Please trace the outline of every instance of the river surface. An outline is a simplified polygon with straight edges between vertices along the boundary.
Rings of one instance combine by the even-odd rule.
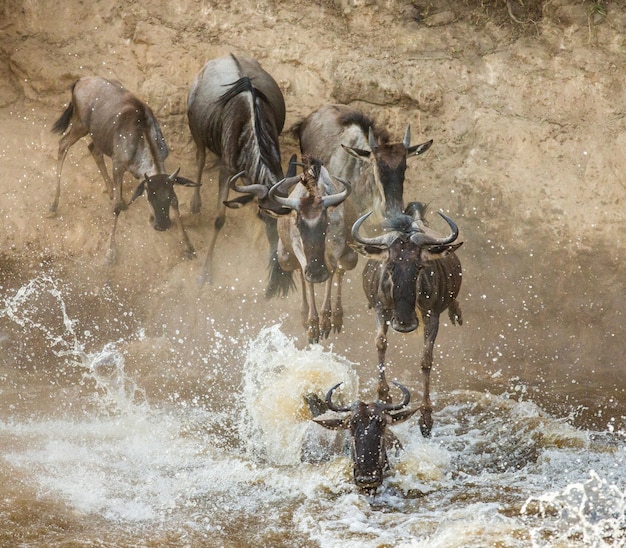
[[[405,449],[391,456],[393,470],[375,496],[359,495],[352,482],[350,458],[339,455],[319,464],[301,463],[302,446],[315,428],[302,397],[312,390],[322,394],[333,384],[343,381],[347,399],[372,392],[370,383],[363,381],[360,366],[331,344],[304,346],[281,321],[229,327],[207,312],[200,328],[208,340],[201,341],[182,325],[162,336],[150,335],[116,292],[82,293],[44,271],[17,286],[1,288],[0,321],[3,354],[0,369],[0,546],[202,546],[423,547],[622,546],[626,541],[626,439],[623,431],[613,429],[593,430],[576,424],[574,400],[571,414],[552,415],[522,390],[457,389],[434,379],[435,425],[431,439],[421,437],[417,417],[393,428]],[[106,315],[95,301],[106,301]]]

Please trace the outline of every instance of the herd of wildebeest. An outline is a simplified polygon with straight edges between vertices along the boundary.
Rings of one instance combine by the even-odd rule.
[[[207,148],[220,159],[217,214],[199,280],[210,281],[215,243],[225,220],[226,207],[237,208],[254,201],[264,226],[270,250],[269,278],[265,297],[284,296],[294,287],[293,271],[299,271],[302,296],[301,315],[309,342],[314,343],[342,329],[343,315],[341,297],[342,279],[346,271],[356,268],[358,253],[369,258],[363,270],[363,288],[370,307],[375,309],[378,393],[376,402],[339,405],[332,399],[338,383],[312,407],[314,421],[329,429],[346,429],[351,440],[355,484],[364,492],[375,492],[389,468],[387,450],[400,444],[387,426],[409,419],[418,409],[409,409],[410,391],[392,380],[404,397],[394,405],[385,376],[385,360],[388,326],[401,333],[413,332],[423,323],[424,343],[420,366],[424,379],[420,426],[423,436],[430,436],[433,424],[429,380],[440,314],[447,310],[452,323],[463,323],[457,297],[461,283],[461,266],[455,250],[460,246],[456,222],[440,212],[451,232],[443,237],[431,229],[425,220],[426,206],[420,202],[404,203],[403,188],[407,158],[427,152],[433,141],[411,146],[409,125],[402,142],[391,142],[389,133],[364,113],[345,105],[323,105],[291,129],[300,142],[301,160],[292,155],[286,175],[282,168],[279,141],[287,113],[283,96],[275,80],[253,59],[231,55],[209,60],[190,86],[187,105],[189,128],[196,146],[197,173],[195,182],[164,170],[168,149],[158,123],[151,109],[115,80],[86,76],[73,83],[69,105],[53,126],[53,131],[62,134],[59,145],[56,190],[49,212],[55,214],[59,204],[61,172],[69,147],[88,134],[90,151],[102,175],[113,204],[113,224],[107,256],[109,264],[116,260],[115,230],[120,212],[144,193],[152,209],[151,221],[156,230],[166,230],[171,226],[170,209],[175,211],[188,258],[196,254],[183,226],[174,185],[194,187],[190,213],[201,211],[201,184]],[[122,193],[122,180],[126,170],[141,181],[126,205]],[[314,287],[325,283],[321,316],[316,309]],[[105,165],[104,155],[112,159],[112,180]],[[228,201],[229,189],[239,193],[237,198]],[[336,300],[331,304],[331,289],[336,285]]]

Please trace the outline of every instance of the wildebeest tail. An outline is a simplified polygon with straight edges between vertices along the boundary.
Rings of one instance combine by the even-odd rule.
[[[68,106],[58,119],[54,124],[51,131],[54,133],[63,134],[69,125],[69,123],[73,114],[73,104],[71,101]]]
[[[304,120],[301,120],[297,122],[289,129],[290,134],[295,138],[298,140],[300,139]]]
[[[72,93],[70,101],[66,109],[65,110],[54,124],[51,131],[55,133],[61,134],[64,133],[68,126],[72,117],[74,109],[73,100],[73,93],[76,82],[72,86],[71,91]]]
[[[265,294],[265,299],[270,299],[277,296],[284,297],[288,295],[291,290],[295,289],[295,284],[292,273],[287,271],[283,270],[278,261],[276,249],[274,250],[270,258],[269,269],[269,279]]]

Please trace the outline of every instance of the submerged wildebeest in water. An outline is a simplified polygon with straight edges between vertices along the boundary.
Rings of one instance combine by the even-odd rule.
[[[432,367],[434,343],[438,332],[440,314],[447,309],[451,323],[462,324],[462,314],[457,298],[460,290],[462,275],[461,265],[455,251],[461,244],[455,242],[459,233],[457,225],[448,217],[439,211],[440,216],[450,225],[451,233],[443,238],[429,228],[424,219],[426,206],[418,202],[413,202],[406,207],[406,213],[395,214],[384,223],[385,232],[379,236],[367,238],[360,235],[360,227],[370,214],[366,214],[359,218],[352,229],[355,250],[370,258],[363,269],[363,286],[370,308],[375,308],[377,329],[376,340],[379,370],[384,370],[387,345],[387,332],[390,324],[395,331],[403,333],[415,332],[421,320],[424,326],[424,344],[420,365],[423,378],[423,397],[420,426],[424,436],[430,436],[432,428],[432,403],[430,397],[430,372]]]
[[[282,212],[282,207],[268,197],[269,189],[284,178],[280,155],[279,136],[285,123],[285,105],[283,96],[275,80],[253,59],[231,55],[208,61],[192,83],[188,97],[188,123],[196,146],[197,182],[200,186],[207,148],[220,159],[219,183],[216,220],[200,278],[201,283],[211,278],[214,247],[219,233],[225,222],[225,207],[238,208],[256,198],[259,208],[258,215],[263,221],[270,248],[270,277],[265,294],[267,298],[288,293],[294,286],[291,273],[283,271],[276,257],[278,239],[277,222],[273,214]],[[191,207],[193,213],[199,212],[201,204],[199,187],[195,192]],[[227,202],[229,187],[245,195]],[[245,179],[250,184],[237,186],[237,179]]]
[[[407,158],[420,155],[427,151],[432,144],[432,140],[416,145],[411,145],[410,126],[407,128],[402,142],[393,143],[387,130],[377,126],[374,120],[360,111],[346,105],[325,105],[316,110],[301,122],[292,127],[292,133],[299,139],[301,152],[321,160],[331,175],[350,181],[353,186],[353,193],[350,199],[354,203],[357,216],[374,209],[379,219],[403,210],[403,191]]]
[[[303,156],[303,174],[289,177],[273,186],[268,195],[289,213],[278,218],[279,240],[277,254],[280,265],[286,271],[298,270],[300,274],[302,298],[301,317],[310,343],[319,343],[320,336],[327,338],[332,329],[339,333],[343,327],[342,282],[346,270],[352,270],[357,264],[358,254],[348,245],[351,239],[350,229],[355,219],[354,209],[345,202],[352,190],[349,182],[341,180],[335,181],[318,159]],[[315,284],[325,283],[325,290],[320,319],[315,302]],[[337,293],[334,309],[331,305],[331,295],[334,278],[337,282]],[[293,187],[287,198],[275,194],[280,187],[286,193]]]
[[[359,400],[348,405],[338,405],[333,402],[333,394],[342,383],[338,383],[327,392],[323,406],[315,402],[309,397],[307,401],[314,415],[327,409],[336,413],[349,413],[344,417],[330,417],[325,414],[316,416],[312,420],[324,427],[333,430],[346,430],[349,438],[353,463],[353,475],[356,486],[364,493],[374,494],[390,469],[388,451],[394,448],[398,451],[402,447],[398,439],[388,427],[403,422],[410,418],[418,410],[406,408],[410,401],[410,391],[400,383],[392,381],[404,394],[401,403],[393,404],[389,393],[389,389],[383,370],[379,371],[378,397],[376,401],[368,403]]]
[[[81,78],[72,85],[70,103],[52,127],[53,132],[62,134],[59,144],[58,155],[56,192],[52,203],[49,208],[51,214],[56,214],[59,202],[62,167],[70,147],[87,134],[91,139],[89,149],[103,178],[110,198],[114,200],[114,217],[107,257],[108,263],[114,263],[116,256],[115,233],[119,212],[126,207],[122,194],[123,174],[128,171],[136,178],[141,180],[130,202],[145,192],[152,210],[153,227],[157,230],[166,230],[171,224],[169,213],[171,206],[176,213],[185,247],[186,256],[191,259],[195,253],[182,222],[173,185],[196,186],[192,181],[178,176],[178,170],[170,175],[166,175],[164,163],[168,152],[158,121],[149,107],[125,88],[117,81],[94,76]],[[105,155],[111,158],[113,179],[109,176],[104,160]]]

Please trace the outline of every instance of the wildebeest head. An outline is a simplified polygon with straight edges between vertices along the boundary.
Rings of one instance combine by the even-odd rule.
[[[151,221],[155,230],[163,231],[168,229],[171,225],[170,213],[170,206],[178,209],[178,200],[174,188],[175,184],[194,187],[198,184],[183,177],[177,176],[180,168],[170,175],[161,173],[150,176],[146,174],[134,192],[129,203],[134,201],[145,192],[152,210]]]
[[[305,169],[303,175],[290,177],[279,182],[270,189],[269,198],[277,203],[286,211],[295,213],[295,225],[300,236],[307,263],[304,272],[306,281],[312,283],[321,283],[328,279],[330,272],[326,264],[325,256],[326,250],[326,239],[329,221],[328,216],[328,209],[340,205],[349,195],[351,191],[351,185],[347,181],[339,180],[344,187],[342,191],[336,192],[328,172],[318,159],[305,158]],[[282,197],[276,193],[280,188],[284,192],[299,182],[304,186],[305,192],[293,192],[287,197]]]
[[[417,145],[410,146],[410,124],[406,130],[404,138],[402,143],[390,143],[388,135],[384,133],[378,142],[370,125],[368,139],[370,150],[366,150],[342,145],[345,151],[358,158],[370,162],[372,166],[375,181],[381,195],[384,199],[384,210],[386,215],[390,215],[395,212],[403,211],[403,189],[406,167],[406,159],[410,156],[420,155],[428,150],[432,144],[433,140]]]
[[[375,492],[376,488],[381,485],[385,472],[389,470],[387,451],[391,446],[400,444],[387,426],[405,421],[415,413],[418,409],[406,409],[410,399],[410,393],[408,389],[399,383],[392,381],[403,393],[403,400],[398,404],[385,403],[379,400],[369,403],[358,401],[343,407],[335,405],[332,400],[333,393],[342,383],[333,386],[326,395],[326,403],[329,409],[338,413],[350,413],[344,418],[332,418],[314,417],[314,421],[323,426],[330,429],[348,429],[351,438],[354,481],[358,488],[367,492]]]
[[[451,234],[445,237],[436,237],[432,231],[425,232],[424,227],[411,216],[398,213],[384,224],[388,230],[383,234],[372,238],[366,238],[359,235],[359,228],[371,212],[359,218],[352,226],[353,246],[359,253],[381,262],[378,287],[374,290],[378,292],[378,297],[385,307],[393,311],[391,325],[394,330],[405,333],[413,331],[419,326],[416,312],[417,294],[417,280],[425,261],[438,259],[459,246],[452,245],[458,236],[458,228],[454,221],[441,212],[440,216],[447,222],[451,229]]]

